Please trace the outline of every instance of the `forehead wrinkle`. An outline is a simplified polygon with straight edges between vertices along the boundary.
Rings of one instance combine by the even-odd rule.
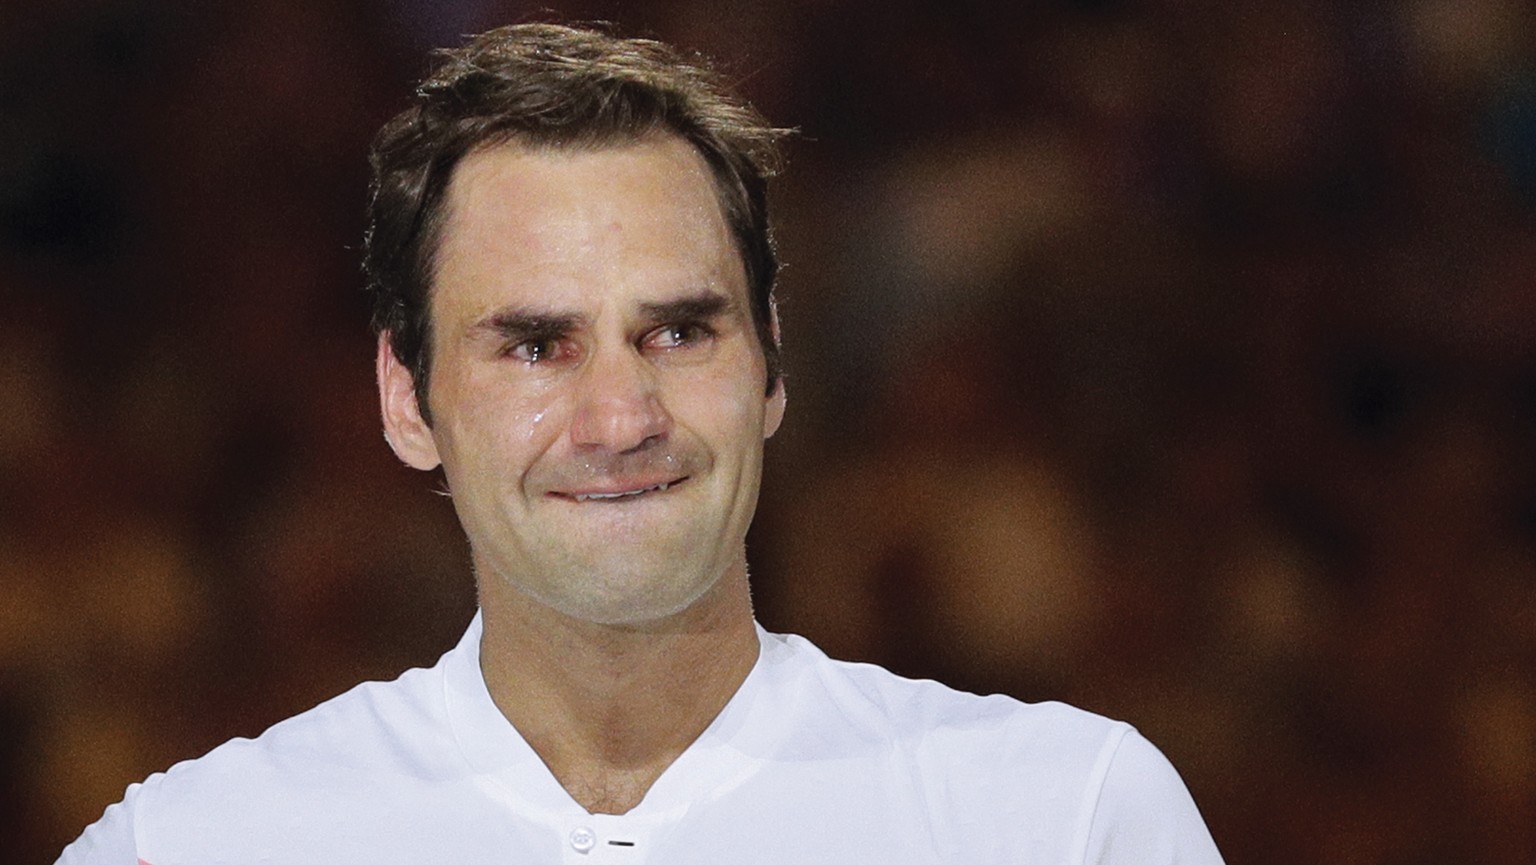
[[[735,252],[734,241],[707,162],[684,138],[669,134],[653,134],[590,147],[530,146],[516,140],[475,149],[464,157],[450,178],[445,203],[445,226],[451,230],[465,218],[467,209],[490,214],[498,210],[494,203],[505,199],[509,185],[531,199],[560,194],[563,178],[550,176],[565,166],[581,165],[596,157],[613,156],[627,161],[663,158],[672,168],[696,179],[704,196],[686,203],[706,216],[693,228],[726,237],[728,248]],[[549,245],[557,249],[584,245],[578,241],[630,231],[623,213],[614,209],[612,196],[579,201],[561,200],[567,209],[559,218],[547,213],[537,224],[518,226],[528,233],[524,240],[555,241]],[[636,180],[627,170],[609,174],[609,182],[622,185]],[[659,155],[652,149],[661,146]]]

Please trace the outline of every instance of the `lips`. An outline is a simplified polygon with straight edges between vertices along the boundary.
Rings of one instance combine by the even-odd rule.
[[[693,448],[674,447],[650,449],[621,454],[586,456],[579,460],[552,462],[546,467],[540,466],[530,475],[529,484],[549,498],[579,504],[632,502],[644,500],[708,473],[711,461]]]
[[[684,482],[689,478],[684,476],[663,481],[643,484],[621,484],[609,489],[596,489],[577,491],[560,491],[550,492],[551,496],[581,503],[594,502],[611,502],[637,498],[648,494],[663,492]]]
[[[600,501],[610,501],[636,497],[649,493],[665,491],[670,487],[683,482],[687,478],[680,478],[675,480],[660,483],[641,488],[615,492],[594,492],[565,494],[577,502]]]

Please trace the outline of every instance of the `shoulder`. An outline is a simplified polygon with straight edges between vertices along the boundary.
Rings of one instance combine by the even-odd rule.
[[[933,681],[908,679],[875,665],[831,660],[802,637],[770,635],[768,658],[776,668],[774,712],[794,732],[787,734],[795,757],[854,759],[899,768],[915,793],[956,814],[1011,814],[1049,805],[1054,811],[1069,807],[1075,811],[1095,798],[1122,742],[1134,732],[1130,725],[1058,702],[1027,703],[1005,695],[975,695]]]
[[[973,748],[995,761],[998,748],[1026,751],[1042,759],[1094,761],[1132,731],[1130,725],[1058,702],[1027,703],[1002,694],[980,695],[960,691],[936,681],[903,677],[873,664],[832,660],[804,638],[790,635],[768,635],[779,644],[773,651],[785,655],[798,689],[816,691],[816,698],[803,701],[806,707],[851,728],[906,749],[942,751],[955,757]]]
[[[1083,843],[1085,860],[1104,863],[1133,862],[1151,865],[1186,863],[1218,865],[1222,860],[1191,795],[1175,768],[1156,746],[1133,730],[1117,747],[1103,777],[1091,814],[1090,829]]]
[[[895,784],[909,791],[911,800],[954,846],[973,842],[954,827],[973,826],[998,850],[1049,849],[1063,861],[1220,863],[1220,859],[1182,780],[1163,754],[1131,725],[1058,702],[1027,703],[1004,695],[976,696],[933,681],[907,679],[874,665],[831,660],[801,637],[775,637],[789,657],[804,698],[798,700],[808,728],[820,730],[820,739],[862,743],[867,753],[898,769]]]
[[[188,784],[218,783],[229,787],[236,778],[280,778],[308,782],[319,778],[346,779],[349,771],[417,773],[438,762],[429,751],[438,745],[440,739],[423,734],[446,725],[439,669],[411,669],[393,681],[363,683],[311,709],[275,724],[257,737],[232,739],[198,759],[182,762],[146,782],[146,786],[164,787]]]
[[[277,723],[255,738],[235,738],[194,759],[183,761],[128,788],[122,801],[112,806],[60,858],[61,865],[84,865],[147,858],[151,861],[224,861],[198,845],[237,841],[256,851],[279,842],[280,827],[313,826],[315,814],[327,814],[343,822],[347,808],[384,807],[375,791],[426,786],[458,765],[453,736],[440,734],[447,722],[442,697],[443,679],[439,668],[412,669],[393,681],[364,683],[305,712]],[[128,849],[136,854],[125,859],[119,854]]]

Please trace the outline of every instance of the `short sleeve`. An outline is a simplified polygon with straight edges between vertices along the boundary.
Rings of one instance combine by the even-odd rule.
[[[1222,865],[1222,859],[1187,788],[1170,762],[1151,742],[1133,730],[1123,737],[1112,759],[1097,802],[1083,861],[1089,865]]]
[[[80,837],[63,850],[55,865],[147,865],[138,858],[134,830],[134,809],[140,785],[135,783],[129,787],[122,801],[108,807],[98,821],[87,827]]]

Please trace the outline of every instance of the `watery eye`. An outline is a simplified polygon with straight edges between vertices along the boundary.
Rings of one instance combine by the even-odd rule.
[[[676,348],[699,342],[710,334],[704,326],[696,324],[686,323],[668,325],[654,331],[648,341],[653,347],[664,348]]]
[[[554,354],[556,347],[552,340],[544,339],[528,340],[512,345],[505,353],[510,357],[528,363],[537,363],[547,360]]]

